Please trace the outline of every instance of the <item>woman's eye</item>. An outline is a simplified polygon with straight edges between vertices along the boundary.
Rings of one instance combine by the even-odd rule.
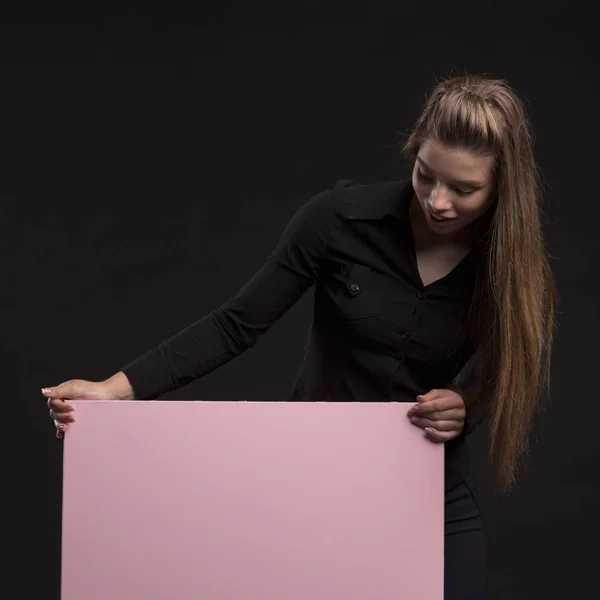
[[[423,171],[418,170],[418,175],[421,180],[428,182],[432,182],[433,180],[433,178],[428,176],[422,172]]]
[[[422,171],[418,168],[417,173],[419,179],[427,183],[433,183],[435,180],[435,178],[427,175]],[[474,190],[465,190],[457,188],[452,188],[455,193],[460,196],[464,196],[465,197],[473,193]]]
[[[471,194],[472,192],[472,190],[465,190],[455,189],[455,191],[458,195],[463,196],[467,196]]]

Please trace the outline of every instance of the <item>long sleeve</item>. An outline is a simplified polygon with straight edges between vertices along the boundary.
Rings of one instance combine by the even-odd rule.
[[[476,351],[468,361],[453,381],[453,387],[461,396],[467,404],[467,411],[464,430],[465,435],[468,435],[474,431],[478,425],[482,424],[487,419],[489,404],[488,399],[475,403],[479,386],[477,371],[479,356]]]
[[[262,267],[236,295],[212,312],[144,354],[122,369],[134,389],[136,397],[140,399],[153,399],[167,392],[180,387],[218,368],[254,345],[261,336],[313,285],[326,255],[329,241],[335,230],[335,189],[316,195],[294,215],[274,250]]]

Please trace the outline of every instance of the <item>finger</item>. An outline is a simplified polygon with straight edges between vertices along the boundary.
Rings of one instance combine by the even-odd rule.
[[[51,410],[50,413],[50,417],[56,422],[63,423],[70,423],[75,422],[75,420],[72,414],[68,413],[58,413],[58,414]]]
[[[59,437],[58,433],[59,434],[63,434],[60,437],[64,436],[69,427],[69,425],[55,421],[55,425],[57,433],[57,437]]]
[[[465,411],[464,403],[462,403],[462,399],[457,400],[452,396],[445,396],[418,404],[413,406],[410,412],[418,414],[429,414],[437,412],[448,411],[452,410]]]
[[[420,417],[427,418],[433,421],[441,421],[445,420],[456,421],[464,421],[467,412],[463,409],[449,409],[451,410],[437,411],[432,411],[434,412],[418,410],[410,412],[409,417]]]
[[[424,430],[428,440],[429,438],[432,442],[441,443],[447,442],[457,437],[460,432],[453,431],[449,432],[445,431],[440,431],[434,428],[427,428]]]
[[[419,402],[428,402],[444,395],[444,390],[438,389],[433,389],[426,393],[427,394],[419,395],[416,397]]]
[[[421,417],[415,417],[410,420],[413,424],[422,428],[431,428],[440,431],[456,431],[461,432],[463,425],[462,421],[448,420],[443,420],[433,421],[433,420]]]
[[[421,401],[410,409],[410,413],[422,414],[431,413],[437,411],[446,410],[448,407],[444,405],[442,398],[437,398],[426,401]]]
[[[65,413],[74,411],[74,407],[60,399],[49,399],[47,403],[49,409],[54,411],[58,413]]]

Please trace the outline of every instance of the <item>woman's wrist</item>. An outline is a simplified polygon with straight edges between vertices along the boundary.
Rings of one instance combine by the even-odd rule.
[[[120,371],[102,383],[107,387],[107,388],[112,396],[116,399],[121,400],[135,400],[135,393],[131,384],[124,372]]]

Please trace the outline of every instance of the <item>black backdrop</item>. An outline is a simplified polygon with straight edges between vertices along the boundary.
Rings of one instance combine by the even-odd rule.
[[[472,2],[411,5],[373,0],[356,10],[343,1],[296,0],[292,2],[231,3],[187,10],[138,8],[122,5],[118,12],[3,7],[0,19],[1,284],[0,300],[5,478],[1,495],[10,504],[2,511],[3,585],[9,598],[60,598],[61,449],[39,389],[70,378],[105,379],[138,354],[210,311],[238,290],[269,253],[291,214],[310,196],[344,177],[364,182],[401,177],[409,168],[398,161],[398,133],[408,131],[435,76],[467,71],[504,76],[529,99],[536,133],[536,147],[546,186],[547,238],[562,298],[560,329],[554,357],[552,397],[545,415],[536,424],[530,467],[521,476],[521,487],[509,497],[493,496],[489,483],[484,428],[472,437],[490,550],[490,598],[589,598],[594,595],[599,534],[597,462],[600,458],[599,409],[595,373],[599,329],[597,275],[599,220],[597,174],[597,69],[593,60],[591,15],[575,2]],[[309,293],[250,351],[232,363],[168,397],[215,399],[278,399],[287,395],[302,356],[311,307]]]

